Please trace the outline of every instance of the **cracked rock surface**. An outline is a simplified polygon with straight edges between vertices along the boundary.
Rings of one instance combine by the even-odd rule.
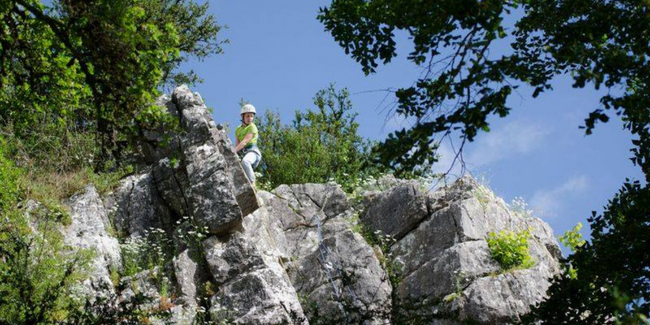
[[[510,210],[504,202],[470,177],[462,178],[450,186],[432,192],[422,190],[418,183],[389,177],[378,180],[376,187],[352,203],[337,184],[308,184],[282,185],[270,192],[256,192],[247,179],[225,131],[218,129],[200,95],[181,85],[171,95],[159,98],[158,103],[179,119],[180,131],[176,134],[146,133],[140,149],[146,163],[137,173],[124,178],[114,192],[102,197],[91,186],[69,200],[73,222],[65,234],[68,244],[97,249],[96,269],[88,283],[90,295],[101,295],[100,287],[121,299],[129,299],[139,290],[152,297],[156,308],[167,302],[173,324],[190,324],[199,318],[241,324],[405,324],[412,322],[442,325],[473,324],[506,324],[516,320],[544,297],[551,276],[558,273],[559,248],[548,225],[536,218],[522,216]],[[531,268],[506,272],[491,258],[486,239],[490,231],[530,230],[530,253],[535,262]],[[169,259],[154,269],[145,264],[137,274],[122,278],[121,285],[114,288],[110,277],[112,271],[126,269],[130,255],[122,253],[128,242],[144,239],[153,233]],[[373,233],[389,235],[394,240],[385,252],[369,237]],[[360,231],[359,219],[368,231]],[[141,251],[145,256],[155,251]]]
[[[486,188],[478,184],[473,178],[467,176],[458,180],[451,186],[428,194],[412,186],[399,185],[379,194],[374,193],[364,218],[372,229],[396,235],[398,240],[389,248],[399,266],[398,272],[399,284],[395,289],[397,298],[395,307],[402,318],[418,317],[432,322],[490,324],[504,324],[517,320],[545,297],[546,290],[550,285],[550,278],[559,272],[558,264],[559,248],[548,225],[537,218],[519,215],[511,211],[505,203]],[[503,273],[498,264],[491,258],[486,239],[489,233],[503,230],[518,231],[529,230],[532,237],[529,241],[529,252],[535,262],[531,268]],[[399,227],[392,225],[387,220],[400,221]]]

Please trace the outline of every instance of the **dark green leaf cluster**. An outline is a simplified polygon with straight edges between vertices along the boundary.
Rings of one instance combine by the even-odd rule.
[[[550,89],[553,77],[570,74],[576,88],[592,87],[609,90],[600,100],[601,105],[586,117],[583,128],[589,135],[598,122],[607,122],[612,115],[620,116],[625,128],[634,136],[631,160],[645,173],[645,183],[628,181],[602,214],[591,219],[593,241],[582,246],[568,260],[570,271],[559,277],[550,290],[551,297],[534,314],[532,323],[540,320],[547,324],[568,324],[647,323],[650,305],[648,272],[650,265],[647,250],[650,231],[648,218],[650,167],[650,51],[650,3],[645,0],[533,0],[519,1],[333,0],[330,6],[321,10],[318,18],[348,54],[360,63],[366,73],[374,72],[379,62],[387,63],[396,55],[395,30],[401,30],[409,34],[415,45],[408,58],[423,67],[426,72],[412,86],[397,91],[397,113],[417,119],[414,127],[392,133],[378,150],[383,163],[394,168],[408,169],[423,163],[433,162],[436,145],[432,139],[435,134],[460,130],[463,140],[472,140],[480,130],[489,131],[487,119],[491,115],[506,116],[510,110],[506,103],[509,96],[518,85],[528,85],[534,89],[533,98]],[[510,42],[510,50],[498,56],[490,55],[490,50]]]
[[[606,207],[601,215],[594,215],[589,221],[592,228],[592,239],[576,250],[566,261],[574,271],[558,276],[549,290],[550,298],[534,309],[526,323],[535,324],[540,318],[547,324],[642,324],[647,324],[650,313],[650,266],[650,215],[647,208],[650,204],[650,189],[635,182],[628,181]]]
[[[0,179],[2,182],[3,188],[0,192],[0,217],[10,210],[20,201],[24,194],[19,184],[20,170],[14,165],[13,161],[6,157],[5,149],[6,147],[5,140],[0,137]]]
[[[356,114],[351,113],[352,107],[347,89],[338,91],[331,85],[326,89],[319,91],[314,98],[315,110],[309,109],[305,112],[296,112],[292,126],[282,125],[279,114],[267,111],[259,123],[260,139],[259,145],[263,156],[261,167],[262,176],[259,182],[266,183],[271,189],[281,184],[322,183],[333,180],[340,184],[347,191],[352,191],[356,179],[368,173],[379,172],[373,165],[371,157],[370,144],[357,134],[359,125],[355,120]]]
[[[196,76],[177,73],[176,68],[191,55],[200,58],[222,51],[216,39],[219,28],[213,16],[207,14],[207,3],[200,5],[192,1],[152,0],[134,0],[52,1],[52,7],[45,6],[37,0],[12,0],[2,2],[0,13],[0,122],[3,126],[11,123],[17,136],[23,136],[35,124],[44,124],[49,127],[93,132],[102,152],[102,161],[110,153],[117,156],[146,130],[165,124],[173,126],[173,122],[166,113],[165,109],[152,104],[162,86],[178,81],[198,81]]]
[[[648,49],[650,42],[650,20],[647,1],[576,0],[489,1],[334,0],[329,7],[322,8],[318,17],[339,44],[361,65],[366,73],[373,73],[379,62],[387,63],[396,55],[395,30],[407,31],[415,45],[408,58],[426,70],[413,86],[397,90],[397,114],[417,119],[414,127],[392,133],[378,150],[383,163],[395,168],[411,168],[420,164],[434,162],[435,142],[431,139],[434,134],[459,129],[464,139],[471,141],[480,130],[489,131],[488,117],[492,115],[503,117],[509,114],[507,99],[519,83],[534,87],[534,97],[551,88],[550,80],[556,76],[571,73],[575,81],[574,87],[584,87],[588,84],[618,90],[602,97],[602,106],[587,117],[585,127],[588,134],[597,122],[609,120],[606,110],[612,109],[625,120],[627,129],[639,137],[638,150],[642,151],[635,160],[648,158],[647,118],[650,114]],[[510,42],[511,51],[500,56],[490,55],[491,48]],[[517,14],[508,18],[522,17],[509,26],[503,18],[516,10]]]

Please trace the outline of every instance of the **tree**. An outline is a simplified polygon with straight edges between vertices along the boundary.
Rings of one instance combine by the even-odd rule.
[[[650,43],[650,3],[643,0],[612,1],[608,0],[446,1],[408,0],[333,0],[330,6],[321,9],[318,18],[346,52],[359,62],[366,73],[373,73],[380,62],[387,65],[396,54],[394,30],[404,30],[413,39],[414,47],[408,58],[425,69],[425,74],[410,87],[397,90],[397,113],[417,120],[413,127],[395,132],[376,148],[383,163],[397,170],[404,170],[435,161],[433,135],[440,133],[447,135],[454,130],[460,130],[463,143],[472,140],[480,130],[489,131],[488,116],[506,117],[511,109],[506,103],[513,90],[523,84],[534,88],[533,98],[552,88],[550,82],[556,75],[571,74],[576,88],[593,87],[610,89],[601,99],[601,105],[586,117],[584,128],[588,135],[598,122],[607,122],[612,115],[620,116],[626,129],[635,136],[632,160],[645,174],[645,185],[628,180],[603,214],[591,217],[592,241],[583,246],[567,260],[576,268],[577,278],[558,278],[550,290],[551,296],[531,317],[555,324],[579,324],[612,323],[616,320],[642,322],[640,315],[648,315],[650,307],[650,259],[646,251],[647,243],[640,238],[650,238],[650,217],[648,213],[648,181],[650,177],[650,68],[648,64]],[[495,44],[510,42],[510,51],[499,58],[489,54]],[[505,15],[515,20],[511,27],[504,19]]]
[[[370,173],[379,171],[371,167],[370,150],[370,143],[365,141],[357,133],[359,125],[355,120],[356,114],[351,113],[352,107],[347,89],[338,91],[331,85],[327,88],[319,91],[314,98],[315,110],[308,109],[305,113],[296,111],[292,126],[282,125],[279,114],[267,111],[260,122],[260,147],[263,157],[261,165],[262,177],[260,181],[274,187],[281,184],[322,183],[332,179],[343,186],[344,190],[351,191],[355,180],[362,177],[363,172]]]
[[[45,6],[38,0],[3,0],[0,5],[0,115],[2,125],[12,124],[17,137],[24,136],[30,133],[31,126],[36,123],[67,128],[90,130],[95,133],[105,158],[110,150],[116,156],[132,140],[138,137],[147,129],[166,119],[165,110],[152,104],[160,88],[166,83],[198,80],[195,75],[175,72],[179,65],[190,56],[201,58],[222,51],[216,39],[219,28],[213,16],[206,14],[207,4],[199,5],[192,1],[152,0],[131,0],[53,1],[52,7]]]

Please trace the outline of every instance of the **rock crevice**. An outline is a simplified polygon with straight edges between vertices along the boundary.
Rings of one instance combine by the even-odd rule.
[[[114,223],[119,233],[132,238],[145,237],[149,228],[162,228],[172,245],[170,265],[163,265],[155,271],[149,270],[129,278],[138,281],[162,270],[172,269],[173,323],[190,325],[202,305],[207,307],[213,320],[227,320],[235,324],[401,324],[404,319],[439,325],[480,324],[504,324],[517,319],[543,298],[551,277],[559,271],[557,261],[560,254],[551,229],[540,219],[521,217],[511,212],[500,199],[489,193],[476,196],[479,185],[470,177],[461,178],[456,183],[433,192],[422,191],[414,181],[380,180],[381,189],[364,194],[362,221],[371,231],[387,235],[396,240],[385,253],[370,244],[353,226],[355,211],[340,187],[334,184],[281,185],[271,192],[256,192],[247,179],[225,131],[218,129],[200,95],[183,86],[174,90],[173,96],[162,96],[157,102],[179,118],[181,129],[178,134],[148,133],[141,151],[148,166],[142,173],[125,178],[116,191],[103,199],[91,188],[70,200],[74,222],[67,239],[84,247],[93,247],[102,253],[97,258],[95,280],[107,285],[109,268],[121,268],[120,248],[117,240],[100,227],[94,229],[87,220],[107,217],[107,211],[115,211]],[[530,254],[537,263],[529,269],[502,273],[497,263],[492,260],[486,239],[489,232],[504,229],[531,229]],[[150,293],[159,298],[168,293],[153,287]],[[173,139],[165,146],[164,138]]]

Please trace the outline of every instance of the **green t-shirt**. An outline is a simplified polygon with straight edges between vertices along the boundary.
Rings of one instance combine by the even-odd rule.
[[[253,136],[247,145],[247,146],[253,144],[257,145],[258,134],[258,130],[255,124],[251,122],[248,126],[244,126],[243,124],[237,127],[235,132],[236,134],[236,138],[241,142],[248,133],[252,133],[254,135]]]

